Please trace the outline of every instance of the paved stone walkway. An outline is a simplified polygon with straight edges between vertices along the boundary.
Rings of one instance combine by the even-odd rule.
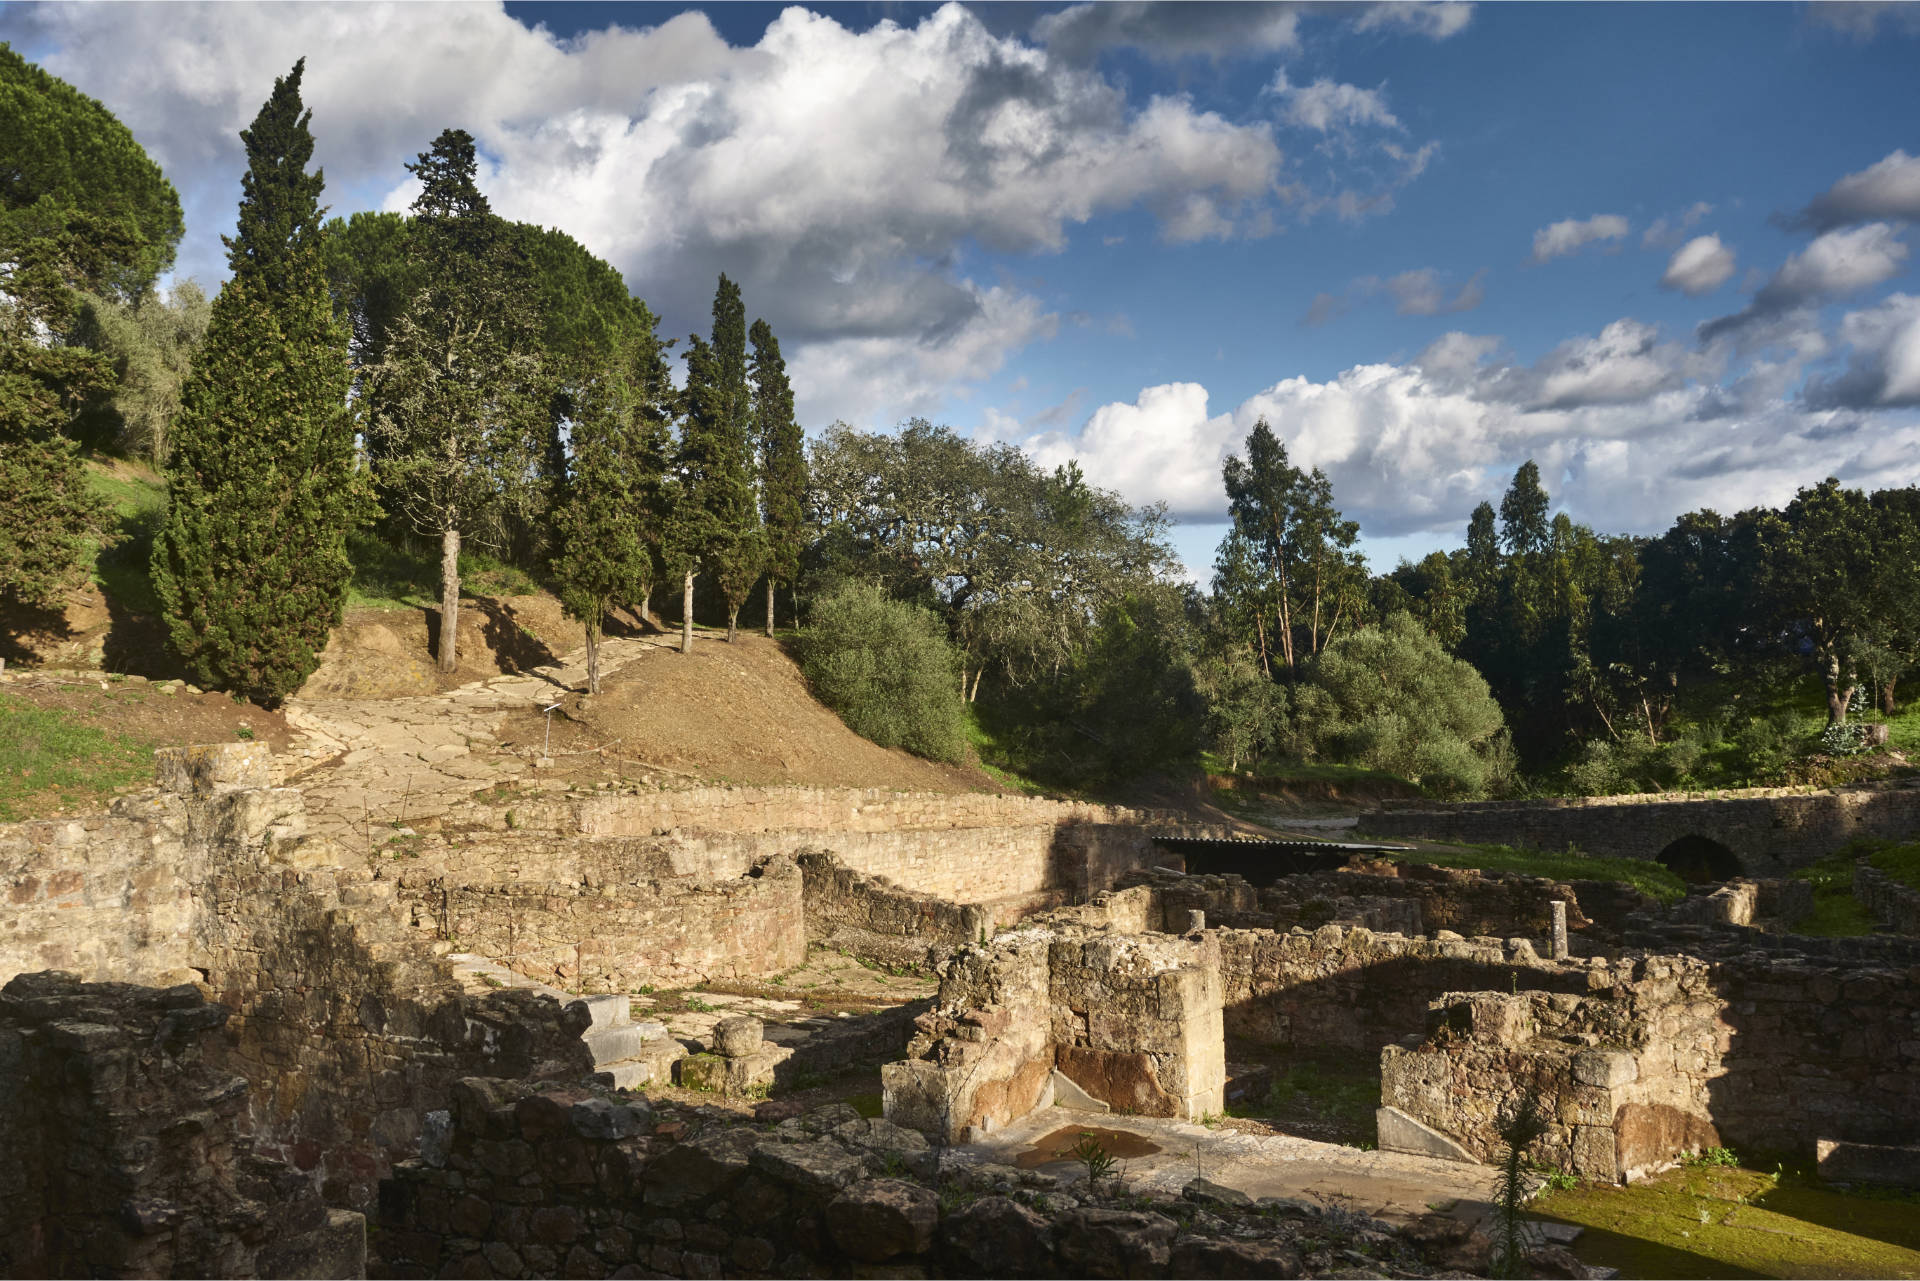
[[[504,714],[547,707],[564,694],[586,688],[585,646],[551,664],[523,674],[494,677],[429,697],[353,700],[287,700],[284,715],[296,738],[286,758],[284,781],[304,790],[311,829],[353,843],[377,844],[381,834],[452,810],[484,787],[514,783],[562,790],[565,785],[538,776],[538,753],[510,752],[497,744],[496,731]],[[601,644],[601,678],[668,645],[652,639],[606,638]]]
[[[1439,1211],[1476,1223],[1492,1211],[1496,1173],[1493,1168],[1393,1152],[1367,1151],[1285,1135],[1261,1136],[1214,1130],[1185,1121],[1083,1112],[1055,1107],[1036,1112],[979,1141],[953,1150],[956,1160],[1011,1165],[1044,1137],[1069,1126],[1142,1135],[1163,1149],[1159,1154],[1129,1158],[1123,1162],[1127,1184],[1174,1197],[1194,1178],[1203,1178],[1258,1198],[1279,1197],[1339,1206],[1393,1222],[1406,1222]],[[1064,1173],[1079,1169],[1072,1163],[1047,1168]]]

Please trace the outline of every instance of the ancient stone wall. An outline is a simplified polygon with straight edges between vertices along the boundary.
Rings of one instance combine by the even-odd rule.
[[[187,984],[163,989],[112,983],[83,983],[71,975],[48,972],[14,977],[0,993],[0,1219],[0,1274],[16,1277],[49,1276],[364,1277],[366,1234],[361,1214],[326,1208],[310,1179],[253,1148],[249,1081],[224,1069],[207,1049],[230,1013]]]
[[[849,789],[773,788],[696,788],[568,799],[478,800],[462,817],[457,839],[463,876],[555,882],[681,876],[710,881],[738,877],[769,856],[825,848],[854,870],[887,878],[900,887],[956,902],[1048,905],[1103,889],[1128,867],[1178,860],[1152,847],[1148,828],[1167,826],[1170,817],[1149,811],[988,794],[921,794]]]
[[[804,962],[808,938],[803,911],[801,874],[791,858],[776,856],[746,876],[717,882],[671,879],[589,885],[512,881],[449,885],[437,878],[401,877],[401,897],[416,928],[483,955],[525,976],[577,993],[632,992],[644,986],[683,987],[712,980],[749,978],[787,970]]]
[[[1453,935],[1419,939],[1330,923],[1310,932],[1298,928],[1287,932],[1225,929],[1218,931],[1226,1034],[1266,1045],[1345,1048],[1373,1054],[1383,1044],[1426,1034],[1428,1003],[1447,992],[1532,990],[1585,993],[1590,979],[1586,963],[1557,964],[1542,959],[1528,940],[1463,939]]]
[[[580,1091],[530,1093],[520,1083],[469,1079],[455,1090],[448,1139],[397,1170],[379,1195],[378,1271],[391,1277],[824,1276],[869,1277],[1291,1277],[1336,1266],[1324,1243],[1337,1236],[1398,1276],[1419,1277],[1431,1271],[1405,1238],[1291,1201],[1258,1203],[1197,1181],[1189,1198],[1146,1198],[1041,1171],[945,1162],[920,1134],[836,1105],[761,1127],[704,1109],[651,1107],[647,1101]]]
[[[931,954],[943,955],[960,946],[985,939],[995,932],[994,912],[978,904],[956,904],[937,897],[903,890],[882,877],[870,877],[843,865],[835,856],[822,850],[801,854],[806,940],[886,965],[924,965]]]
[[[1805,1156],[1820,1139],[1900,1145],[1920,1139],[1920,1002],[1915,972],[1750,954],[1722,960],[1658,955],[1592,963],[1587,994],[1445,993],[1433,1002],[1432,1035],[1413,1050],[1391,1045],[1383,1051],[1383,1100],[1491,1160],[1499,1152],[1498,1117],[1529,1087],[1541,1097],[1550,1123],[1539,1153],[1553,1163],[1599,1180],[1630,1176],[1721,1141],[1746,1151]]]
[[[1853,895],[1872,913],[1899,934],[1920,937],[1920,891],[1897,881],[1872,866],[1864,859],[1855,863],[1853,879]]]
[[[905,1060],[882,1065],[883,1108],[886,1119],[948,1143],[965,1142],[1051,1104],[1053,1096],[1049,952],[1053,934],[1046,930],[1026,927],[961,950],[947,965],[935,1009],[919,1017]]]
[[[1513,802],[1478,802],[1440,806],[1428,801],[1388,802],[1364,820],[1366,831],[1375,836],[1508,844],[1558,852],[1574,847],[1591,855],[1653,859],[1680,837],[1703,836],[1729,848],[1749,875],[1779,875],[1825,856],[1857,837],[1907,839],[1920,830],[1920,787],[1904,782],[1844,789],[1751,789],[1710,793],[1658,794]]]
[[[1215,937],[1205,933],[1190,938],[1148,934],[1090,933],[1076,931],[1056,935],[1049,952],[1052,1035],[1057,1069],[1087,1093],[1119,1110],[1145,1115],[1196,1119],[1224,1111],[1225,1069],[1219,950]]]

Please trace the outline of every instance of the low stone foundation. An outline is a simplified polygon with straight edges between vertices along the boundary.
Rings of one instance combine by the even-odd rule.
[[[1920,937],[1920,891],[1894,880],[1862,859],[1855,863],[1853,878],[1853,895],[1873,914],[1895,932],[1902,935]]]
[[[219,1065],[220,1055],[207,1053],[230,1014],[189,985],[160,989],[113,983],[83,983],[71,975],[50,972],[14,977],[0,994],[0,1274],[13,1277],[56,1276],[365,1277],[365,1222],[359,1213],[327,1209],[310,1178],[254,1148],[249,1082]]]

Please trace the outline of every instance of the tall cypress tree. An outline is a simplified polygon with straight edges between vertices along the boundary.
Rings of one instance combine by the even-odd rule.
[[[583,624],[587,646],[589,692],[599,691],[599,648],[604,616],[614,605],[643,601],[650,590],[653,571],[650,543],[658,533],[665,456],[664,417],[658,398],[665,371],[651,313],[640,300],[632,300],[634,333],[626,350],[571,380],[568,463],[554,514],[554,532],[560,551],[551,564],[566,611]]]
[[[251,127],[241,133],[249,159],[236,233],[225,240],[232,277],[214,302],[207,337],[187,379],[168,463],[169,513],[153,552],[152,573],[172,647],[202,684],[240,692],[266,705],[278,704],[314,670],[331,628],[340,620],[351,572],[346,533],[371,513],[357,466],[348,401],[348,332],[335,318],[322,258],[322,172],[306,172],[314,144],[299,95],[304,59],[274,88]]]
[[[721,274],[713,308],[714,324],[712,342],[690,337],[684,423],[675,466],[680,484],[669,560],[684,577],[683,651],[690,651],[693,584],[697,572],[711,572],[729,605],[728,640],[736,638],[738,613],[760,574],[765,555],[755,495],[749,427],[751,401],[747,379],[745,319],[738,286]]]
[[[760,491],[766,554],[767,636],[774,635],[776,583],[791,587],[797,577],[805,533],[805,506],[808,478],[803,432],[795,417],[793,396],[778,341],[765,320],[757,320],[751,329],[754,430],[760,453]]]

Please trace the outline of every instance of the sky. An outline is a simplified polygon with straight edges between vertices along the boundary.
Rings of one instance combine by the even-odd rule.
[[[1377,568],[1462,542],[1467,515],[1532,457],[1559,509],[1603,532],[1658,534],[1682,511],[1778,504],[1829,474],[1866,489],[1920,482],[1920,288],[1912,263],[1920,199],[1920,4],[687,5],[683,4],[12,4],[0,9],[0,38],[114,110],[180,189],[188,223],[176,274],[218,283],[244,165],[237,134],[298,57],[332,212],[406,208],[416,190],[403,166],[446,126],[472,132],[497,213],[563,229],[618,268],[674,336],[708,329],[715,278],[724,270],[782,339],[803,425],[887,429],[914,415],[1063,464],[1138,504],[1166,503],[1188,570],[1204,582],[1226,518],[1220,466],[1265,416],[1299,465],[1323,468]]]

